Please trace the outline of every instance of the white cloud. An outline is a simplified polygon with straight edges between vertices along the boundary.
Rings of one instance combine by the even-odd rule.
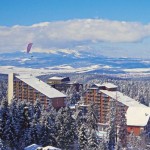
[[[11,27],[1,26],[0,27],[0,52],[4,52],[5,51],[9,52],[21,50],[27,49],[26,48],[27,43],[32,42],[34,43],[34,46],[35,50],[40,51],[44,50],[42,51],[49,50],[55,48],[66,48],[72,46],[82,46],[81,42],[88,45],[88,43],[92,43],[96,44],[100,42],[112,42],[116,43],[123,42],[137,42],[142,40],[145,38],[150,36],[150,24],[145,25],[135,22],[126,22],[114,21],[98,19],[77,19],[75,20],[62,21],[52,22],[43,22],[38,24],[34,24],[30,26],[22,26],[16,25]]]

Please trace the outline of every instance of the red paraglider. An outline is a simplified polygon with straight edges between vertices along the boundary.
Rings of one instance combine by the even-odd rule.
[[[29,43],[27,47],[27,53],[29,53],[33,44],[34,43]]]

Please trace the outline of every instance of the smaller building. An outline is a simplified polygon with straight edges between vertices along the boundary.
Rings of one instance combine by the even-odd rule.
[[[148,135],[150,138],[150,107],[129,107],[126,114],[127,122],[127,130],[129,133],[133,132],[134,134],[134,135],[138,136],[143,132],[145,131]]]
[[[102,84],[94,84],[90,87],[93,87],[94,89],[94,87],[100,90],[114,91],[117,91],[117,86],[111,83],[106,82]]]
[[[83,84],[82,84],[75,82],[71,82],[69,77],[61,77],[56,76],[49,78],[47,81],[47,83],[53,87],[54,88],[60,91],[62,91],[66,92],[67,90],[68,89],[72,87],[74,87],[77,92],[80,90],[80,86],[83,87]]]
[[[66,83],[70,81],[69,77],[61,77],[56,76],[49,78],[47,81],[48,84],[53,85],[59,84]]]

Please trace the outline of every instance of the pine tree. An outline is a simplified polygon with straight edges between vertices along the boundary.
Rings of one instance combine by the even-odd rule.
[[[33,142],[32,138],[31,127],[28,127],[24,132],[23,139],[22,140],[24,144],[24,148],[25,147],[29,145],[34,144],[31,142]]]
[[[88,111],[86,116],[87,118],[87,122],[86,123],[90,131],[94,129],[95,130],[97,130],[97,117],[95,109],[96,111],[96,105],[95,104],[91,104],[88,108]]]
[[[49,124],[50,117],[49,119],[48,113],[47,115],[45,114],[42,118],[40,122],[42,123],[40,123],[41,125],[41,133],[39,133],[41,138],[40,139],[40,144],[43,146],[51,145],[55,146],[56,144],[56,138],[54,133],[54,129],[53,128],[55,127],[50,125],[52,124]]]
[[[24,139],[24,135],[29,126],[29,119],[28,108],[25,102],[23,101],[21,102],[17,102],[16,107],[15,105],[11,106],[12,110],[12,114],[13,122],[14,132],[16,136],[17,146],[18,147],[21,149],[23,149],[25,145]]]
[[[92,131],[90,133],[88,140],[88,149],[91,150],[91,149],[94,150],[98,150],[98,144],[99,146],[98,142],[98,138],[96,132],[96,130],[92,129]]]
[[[34,118],[31,123],[30,126],[30,131],[31,129],[30,133],[31,132],[32,141],[30,142],[38,144],[40,143],[40,140],[41,136],[40,138],[41,127],[40,123]]]
[[[113,150],[115,146],[116,142],[117,138],[116,140],[117,133],[116,118],[116,101],[112,99],[111,98],[110,105],[110,113],[109,126],[107,130],[107,137],[109,150]]]
[[[0,150],[8,150],[8,149],[0,137]]]
[[[119,139],[119,145],[120,145],[125,148],[127,145],[127,129],[126,120],[125,111],[121,110],[120,113],[119,128],[118,134],[119,138],[118,141]]]
[[[74,143],[75,135],[75,122],[71,116],[71,113],[69,108],[67,107],[65,108],[60,109],[56,119],[56,125],[58,133],[57,134],[57,138],[58,146],[64,149],[65,147],[65,149],[69,149],[70,145]]]
[[[78,138],[79,142],[79,146],[81,150],[86,150],[87,148],[88,141],[87,134],[87,129],[86,129],[84,124],[82,124],[79,130]]]
[[[136,136],[135,137],[134,132],[131,132],[128,137],[128,144],[127,148],[130,149],[142,150],[146,150],[146,144],[145,139],[145,135],[142,134],[141,136]]]
[[[48,124],[52,127],[54,128],[55,124],[56,116],[57,116],[57,112],[55,108],[53,107],[51,102],[49,102],[48,106],[45,112],[46,113],[45,116],[47,113],[48,117]]]
[[[9,117],[6,122],[6,124],[3,130],[3,139],[9,146],[9,147],[13,149],[13,148],[17,147],[17,136],[15,134],[14,129],[12,116],[9,116]]]
[[[37,99],[34,104],[34,119],[36,119],[38,121],[40,119],[42,110],[42,106],[39,100],[40,99]]]
[[[98,149],[99,150],[110,150],[108,148],[108,144],[105,140],[104,138],[99,142]]]
[[[0,110],[0,115],[1,123],[2,135],[2,139],[3,137],[4,133],[3,135],[4,128],[6,125],[6,123],[9,117],[9,110],[8,103],[6,99],[3,99],[1,103]]]

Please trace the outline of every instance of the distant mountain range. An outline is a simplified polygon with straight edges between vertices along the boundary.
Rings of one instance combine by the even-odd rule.
[[[113,58],[101,56],[99,54],[99,56],[85,52],[79,52],[63,50],[59,50],[61,51],[52,51],[48,53],[37,53],[37,52],[26,54],[28,53],[23,52],[5,53],[1,53],[0,56],[0,66],[12,66],[22,68],[27,68],[38,69],[42,68],[46,69],[52,68],[50,69],[54,70],[65,68],[74,69],[93,66],[98,66],[94,69],[90,70],[90,72],[99,73],[107,73],[116,74],[120,73],[139,72],[143,72],[150,73],[150,59],[130,58]]]

